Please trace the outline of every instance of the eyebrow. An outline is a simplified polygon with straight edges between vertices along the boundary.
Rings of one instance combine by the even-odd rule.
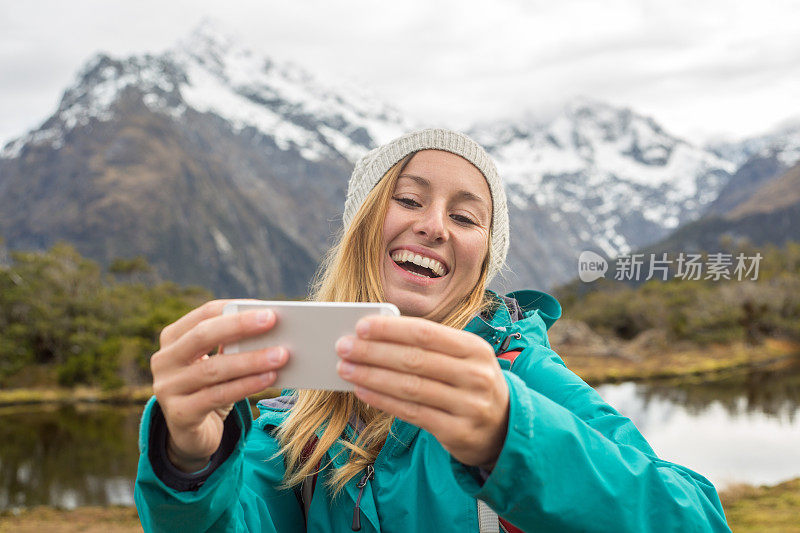
[[[490,205],[484,198],[469,191],[461,189],[455,195],[460,199],[482,203],[486,205]],[[421,185],[429,189],[431,185],[429,180],[423,177],[404,173],[399,176],[399,178],[405,177],[409,178]]]

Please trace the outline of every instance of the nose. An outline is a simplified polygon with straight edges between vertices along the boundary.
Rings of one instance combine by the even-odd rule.
[[[432,242],[440,243],[446,241],[448,237],[447,224],[447,213],[443,206],[438,206],[434,204],[428,207],[425,211],[419,213],[419,217],[413,225],[413,230],[416,235],[423,237]]]

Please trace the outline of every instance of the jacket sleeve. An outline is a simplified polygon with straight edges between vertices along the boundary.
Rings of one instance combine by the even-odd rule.
[[[546,345],[528,346],[516,359],[510,371],[504,371],[510,394],[509,420],[505,443],[489,477],[481,476],[479,470],[452,459],[453,472],[458,482],[467,493],[485,502],[502,517],[525,531],[688,531],[707,532],[730,531],[716,490],[708,480],[690,469],[659,459],[632,422],[603,401],[597,392],[566,367],[560,357]]]
[[[233,417],[238,434],[229,455],[208,475],[187,476],[185,480],[196,481],[177,488],[153,452],[156,445],[154,426],[164,422],[155,398],[151,398],[144,410],[140,430],[140,456],[134,492],[134,498],[144,532],[203,531],[260,531],[269,532],[302,531],[305,527],[302,509],[293,490],[277,489],[285,473],[282,456],[272,457],[278,450],[278,444],[261,426],[260,419],[254,425],[247,400],[239,401],[229,415],[226,426]]]

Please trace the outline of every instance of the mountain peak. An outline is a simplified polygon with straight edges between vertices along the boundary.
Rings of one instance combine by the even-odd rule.
[[[579,95],[567,101],[563,106],[564,111],[568,114],[572,115],[584,113],[585,114],[595,114],[610,113],[617,114],[621,112],[631,112],[628,108],[614,106],[608,102],[596,98],[583,95]]]
[[[287,61],[277,62],[263,54],[254,52],[217,22],[206,19],[162,55],[142,54],[119,59],[102,53],[92,56],[80,70],[74,84],[66,89],[56,112],[37,129],[11,142],[0,153],[1,158],[17,157],[28,143],[35,145],[47,144],[57,149],[63,144],[66,133],[93,120],[109,121],[114,119],[120,98],[127,93],[138,99],[151,111],[182,121],[187,112],[215,115],[225,121],[235,133],[251,128],[274,141],[283,150],[298,150],[306,160],[345,158],[352,163],[370,148],[408,131],[410,124],[397,110],[364,88],[341,82],[327,84],[302,67]]]
[[[179,39],[174,48],[194,52],[214,52],[222,50],[228,50],[241,45],[235,39],[232,32],[228,31],[223,25],[216,21],[209,18],[204,18],[185,36]]]
[[[210,19],[205,19],[185,36],[177,40],[174,46],[165,54],[185,67],[190,64],[197,64],[219,77],[235,84],[245,84],[261,74],[272,66],[273,62],[264,55],[255,53],[219,23]]]
[[[764,134],[735,141],[713,141],[708,143],[706,148],[739,166],[744,165],[750,158],[776,158],[787,169],[800,161],[800,118],[795,117],[794,119],[785,120]]]

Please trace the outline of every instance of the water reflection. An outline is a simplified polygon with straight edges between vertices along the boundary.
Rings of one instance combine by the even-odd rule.
[[[758,413],[795,423],[800,403],[800,356],[784,362],[777,368],[736,371],[711,380],[707,379],[691,383],[674,383],[670,382],[652,383],[640,388],[641,395],[646,404],[652,399],[662,399],[684,406],[690,413],[699,414],[713,404],[719,404],[730,416],[739,416],[745,413]]]
[[[771,484],[800,475],[800,360],[775,370],[743,372],[700,383],[619,384],[596,387],[605,400],[633,420],[660,456],[693,469],[709,478],[719,488],[736,481]],[[138,458],[137,439],[141,406],[81,405],[56,407],[25,407],[0,409],[0,510],[12,507],[46,504],[70,508],[82,505],[133,505],[133,486]]]
[[[755,371],[736,373],[711,382],[687,384],[640,384],[628,383],[599,386],[597,390],[605,400],[632,420],[662,458],[684,465],[706,476],[720,489],[733,483],[772,484],[800,476],[800,366],[796,360],[783,366],[779,372]]]
[[[138,421],[142,407],[80,406],[71,406],[4,409],[0,413],[0,510],[12,507],[45,504],[71,508],[81,505],[133,504],[133,485],[138,457],[137,443]]]

